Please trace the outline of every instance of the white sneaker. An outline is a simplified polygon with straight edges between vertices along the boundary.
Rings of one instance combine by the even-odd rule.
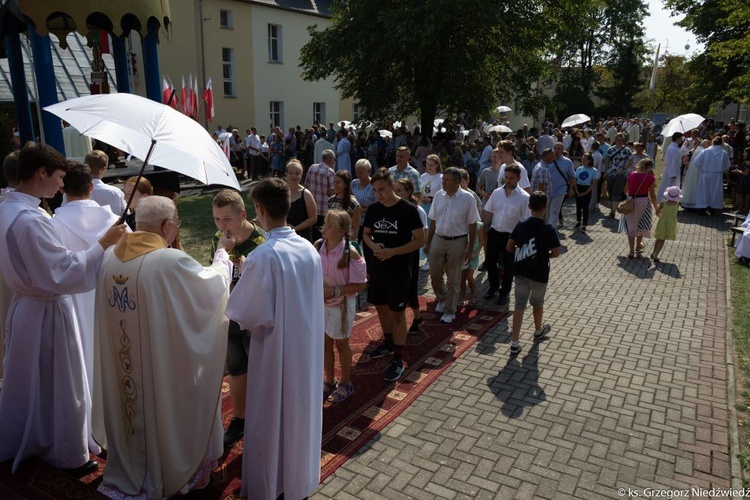
[[[429,263],[427,260],[419,269],[422,271],[428,271],[429,269]]]
[[[445,309],[445,302],[443,301],[439,301],[436,306],[435,311],[439,313],[443,313]]]
[[[448,313],[444,313],[446,314],[443,314],[440,320],[441,323],[448,324],[452,322],[455,318],[455,314]]]

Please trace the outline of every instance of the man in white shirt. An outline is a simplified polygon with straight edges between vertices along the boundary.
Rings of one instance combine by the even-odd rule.
[[[495,150],[498,156],[498,159],[502,164],[499,169],[497,185],[502,185],[504,181],[505,169],[507,165],[514,164],[518,166],[521,170],[521,175],[519,183],[520,187],[530,194],[530,189],[531,185],[526,168],[515,160],[515,154],[516,150],[515,145],[511,140],[504,140],[499,142]]]
[[[456,307],[458,303],[462,265],[472,259],[471,253],[476,239],[476,224],[479,220],[476,200],[472,194],[460,188],[461,174],[457,168],[450,167],[443,172],[443,187],[434,196],[429,214],[430,223],[424,252],[428,255],[430,266],[430,279],[438,301],[436,312],[444,312],[440,323],[451,323],[455,318]],[[447,293],[443,281],[443,273],[446,277]]]
[[[672,133],[671,142],[667,148],[664,157],[664,163],[665,165],[660,184],[657,190],[657,200],[660,204],[664,199],[664,193],[669,186],[680,186],[680,175],[682,164],[682,158],[681,147],[684,141],[684,135],[680,132]]]
[[[258,136],[256,127],[251,127],[248,135],[245,140],[245,144],[249,161],[249,171],[252,182],[259,179],[259,166],[258,157],[261,152],[261,144],[259,136]]]
[[[537,155],[541,158],[542,155],[545,149],[551,148],[554,146],[555,140],[548,132],[549,131],[545,128],[542,133],[539,137],[537,141],[536,146]]]
[[[102,206],[108,206],[112,212],[117,215],[121,215],[125,212],[126,204],[123,191],[118,188],[106,184],[101,180],[108,166],[109,158],[103,151],[97,150],[92,150],[84,159],[84,163],[88,165],[91,170],[93,178],[94,188],[91,194],[91,199]]]
[[[500,293],[498,305],[507,305],[513,279],[513,269],[514,255],[506,250],[509,237],[516,225],[530,216],[530,211],[528,206],[530,195],[519,186],[521,171],[517,165],[508,165],[505,171],[505,185],[494,191],[485,205],[482,218],[484,227],[487,232],[486,266],[490,288],[485,298],[490,300],[499,289]],[[498,264],[501,257],[503,262],[502,287],[500,285],[500,275]]]

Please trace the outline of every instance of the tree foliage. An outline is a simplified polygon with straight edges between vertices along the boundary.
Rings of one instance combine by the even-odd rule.
[[[333,0],[331,25],[319,32],[317,25],[309,28],[310,40],[300,52],[304,79],[317,80],[333,76],[336,86],[345,98],[352,97],[358,101],[366,119],[375,120],[419,114],[423,129],[430,130],[436,114],[479,116],[486,115],[493,105],[513,99],[520,111],[537,112],[541,93],[534,86],[544,67],[543,55],[545,24],[542,0],[511,0],[500,3],[492,0],[427,0]]]
[[[642,20],[647,14],[647,6],[643,0],[561,0],[554,3],[551,18],[553,25],[551,40],[555,64],[558,68],[556,86],[555,107],[563,115],[582,112],[591,113],[597,110],[617,114],[628,114],[634,111],[633,97],[641,90],[644,81],[641,72],[646,50]],[[592,99],[596,95],[605,102],[598,106]]]
[[[711,2],[707,0],[665,0],[666,5],[672,9],[675,14],[685,14],[684,19],[678,23],[694,33],[698,41],[706,45],[705,51],[689,62],[690,69],[697,72],[698,80],[709,100],[714,101],[750,103],[750,4],[745,0],[729,0],[718,2]]]

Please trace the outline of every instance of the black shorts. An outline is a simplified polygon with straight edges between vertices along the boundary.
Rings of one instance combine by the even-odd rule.
[[[248,367],[248,358],[250,338],[250,332],[246,330],[242,330],[238,323],[230,320],[228,331],[228,339],[226,361],[228,373],[232,376],[240,376],[246,374]]]
[[[375,273],[370,276],[370,281],[368,285],[368,302],[376,306],[380,306],[387,305],[391,311],[398,312],[405,310],[409,302],[409,297],[412,273],[410,268],[406,268],[404,271],[395,275],[387,275],[387,273]]]

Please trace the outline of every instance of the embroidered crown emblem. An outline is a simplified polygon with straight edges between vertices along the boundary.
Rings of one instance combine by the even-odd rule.
[[[117,276],[113,276],[114,281],[118,284],[122,285],[126,284],[129,279],[129,277],[124,276],[121,274]]]

